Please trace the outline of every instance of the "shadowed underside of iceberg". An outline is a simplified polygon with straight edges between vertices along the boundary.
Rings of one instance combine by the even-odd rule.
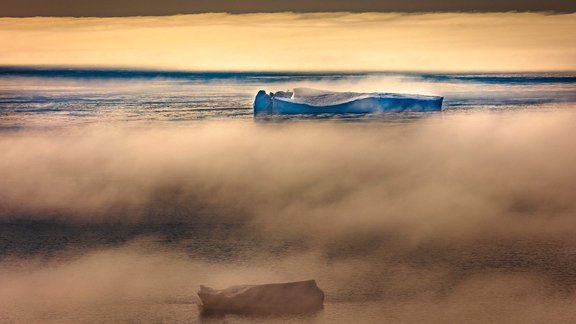
[[[297,88],[292,92],[279,92],[267,94],[264,90],[260,90],[256,96],[254,103],[254,114],[261,114],[345,114],[349,113],[362,114],[379,112],[416,111],[438,111],[442,110],[443,97],[411,94],[375,93],[337,92],[304,88]]]
[[[203,312],[220,313],[263,314],[292,314],[313,312],[319,310],[323,307],[324,295],[323,291],[319,288],[314,280],[305,281],[257,285],[248,285],[234,286],[221,290],[214,289],[201,285],[198,294],[202,302]]]

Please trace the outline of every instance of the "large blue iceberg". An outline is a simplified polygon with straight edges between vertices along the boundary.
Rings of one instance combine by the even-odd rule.
[[[282,115],[305,114],[361,114],[394,111],[438,111],[442,110],[443,97],[411,94],[381,93],[338,92],[305,88],[297,88],[292,91],[282,91],[267,94],[263,89],[259,91],[254,100],[254,114],[278,114]]]

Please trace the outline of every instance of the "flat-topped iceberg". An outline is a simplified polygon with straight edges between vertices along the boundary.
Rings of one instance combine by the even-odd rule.
[[[376,93],[338,92],[305,88],[296,88],[292,91],[282,91],[267,94],[264,90],[260,90],[256,96],[254,103],[254,114],[362,114],[378,112],[397,111],[438,111],[442,110],[443,97],[412,94]]]
[[[201,285],[198,294],[202,302],[203,311],[210,313],[232,313],[255,314],[281,314],[314,312],[322,308],[324,299],[324,292],[319,288],[314,280],[309,280],[297,282],[278,283],[258,285],[246,285],[234,286],[221,290],[214,289]]]

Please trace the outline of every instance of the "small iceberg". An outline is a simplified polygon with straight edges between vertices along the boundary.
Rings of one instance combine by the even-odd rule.
[[[442,110],[443,97],[412,94],[378,93],[338,92],[305,88],[296,88],[292,91],[281,91],[267,94],[265,90],[260,90],[255,97],[254,106],[254,114],[278,114],[282,115],[305,114],[363,114],[379,112],[420,111],[438,111]]]
[[[224,314],[228,313],[251,314],[293,314],[314,312],[323,308],[324,292],[319,288],[314,280],[307,280],[298,282],[280,283],[257,285],[246,285],[234,286],[221,290],[217,290],[201,285],[198,294],[202,302],[203,312]]]

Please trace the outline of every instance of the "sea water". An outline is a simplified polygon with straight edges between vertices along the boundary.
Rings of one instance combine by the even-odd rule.
[[[342,73],[200,72],[2,68],[0,72],[0,323],[115,323],[166,322],[248,323],[253,322],[336,323],[557,322],[575,322],[576,266],[576,149],[576,75],[568,73],[453,74],[427,73]],[[300,86],[339,91],[420,93],[445,96],[444,111],[435,113],[301,116],[263,120],[253,119],[252,102],[257,90],[278,91]],[[326,295],[325,309],[313,314],[265,317],[232,315],[204,316],[196,292],[200,284],[222,289],[230,285],[293,281],[315,279]]]
[[[446,113],[524,109],[549,109],[569,106],[575,102],[576,75],[568,73],[456,74],[410,73],[322,73],[254,72],[250,73],[214,72],[137,71],[125,70],[85,70],[2,68],[0,72],[0,100],[2,118],[0,126],[5,128],[65,126],[91,123],[132,122],[184,122],[198,120],[216,120],[249,119],[253,116],[252,104],[259,88],[270,91],[285,90],[303,86],[337,91],[390,92],[439,95],[445,98],[443,107]],[[376,116],[354,115],[350,116],[332,115],[319,118],[341,119],[374,120]],[[400,119],[414,115],[409,113],[399,114],[386,115],[382,120]]]

